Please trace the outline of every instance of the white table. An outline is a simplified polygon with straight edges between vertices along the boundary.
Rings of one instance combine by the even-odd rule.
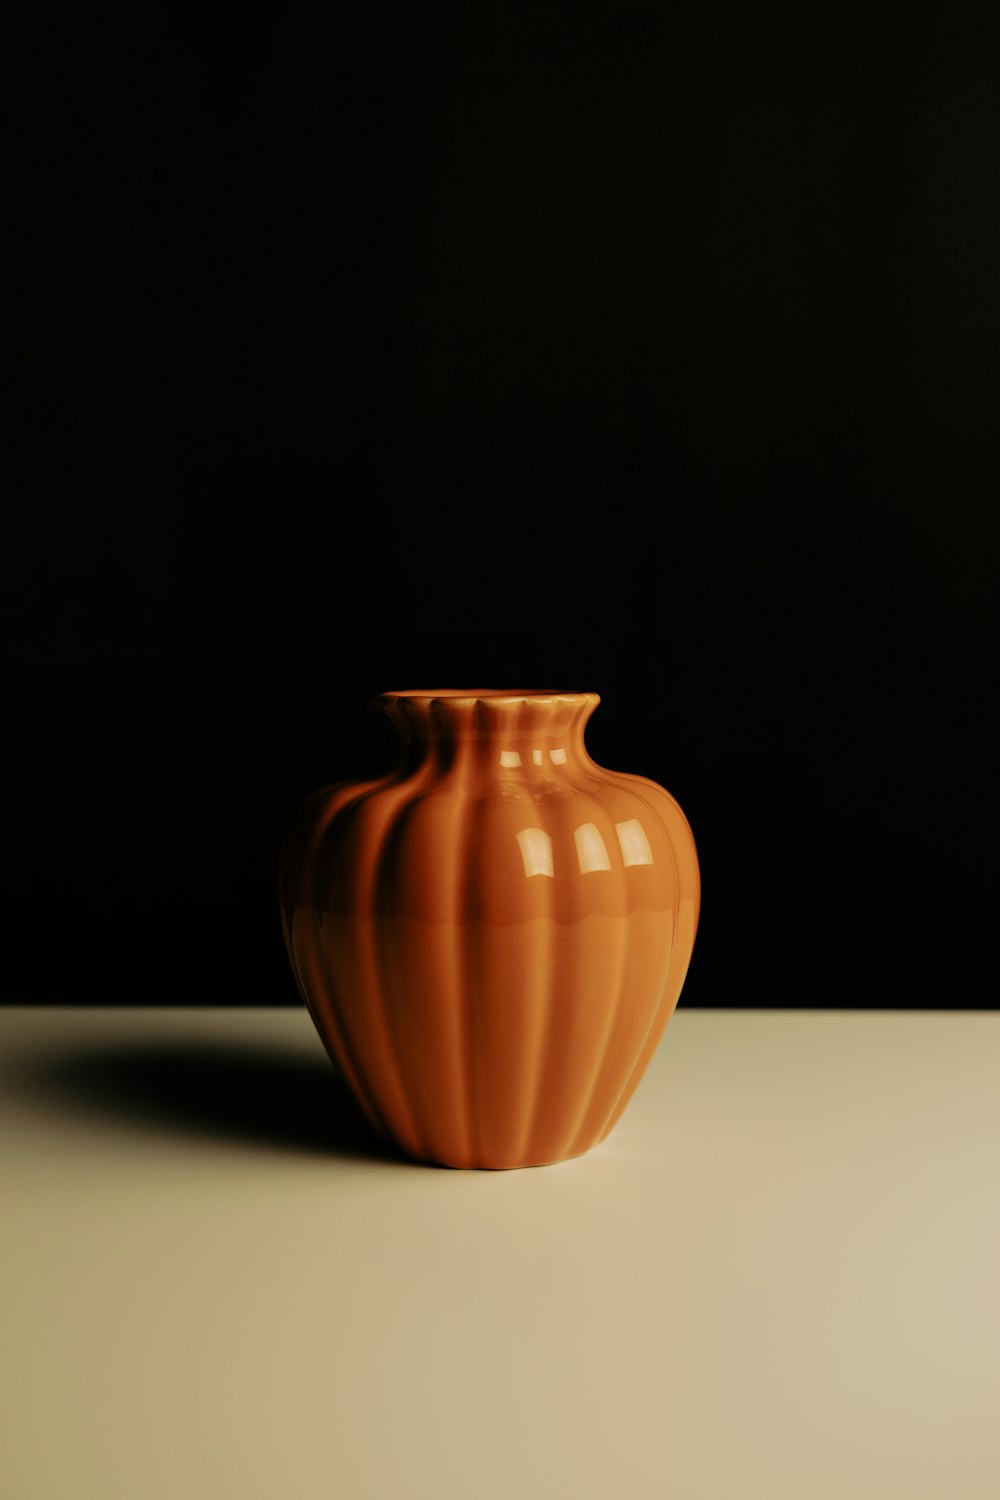
[[[680,1009],[617,1132],[591,1154],[557,1166],[498,1173],[435,1169],[371,1155],[304,1010],[53,1008],[0,1010],[0,1131],[3,1232],[0,1495],[10,1500],[695,1500],[995,1500],[1000,1496],[1000,1014],[782,1012]]]

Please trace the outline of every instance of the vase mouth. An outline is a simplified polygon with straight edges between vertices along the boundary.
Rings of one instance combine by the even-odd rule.
[[[515,705],[527,702],[589,703],[594,706],[600,701],[598,693],[588,691],[579,691],[528,689],[464,689],[448,688],[433,690],[415,689],[385,691],[379,695],[379,701],[385,703],[413,702],[420,704],[428,704],[438,701],[473,704],[479,702],[486,702],[496,705],[508,704]]]

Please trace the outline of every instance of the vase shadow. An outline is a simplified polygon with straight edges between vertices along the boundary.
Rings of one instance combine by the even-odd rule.
[[[96,1046],[49,1060],[32,1071],[31,1084],[62,1106],[113,1120],[128,1121],[147,1130],[230,1141],[328,1157],[414,1165],[403,1154],[375,1134],[356,1105],[346,1085],[323,1053],[313,1058],[248,1044],[188,1040],[158,1044],[146,1042]]]

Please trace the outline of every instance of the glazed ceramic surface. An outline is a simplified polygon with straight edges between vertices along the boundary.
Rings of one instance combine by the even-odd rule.
[[[383,779],[324,787],[302,807],[287,834],[278,880],[286,948],[303,998],[332,1060],[375,1130],[414,1158],[456,1168],[510,1168],[558,1162],[579,1155],[609,1135],[639,1084],[680,996],[694,946],[700,906],[700,873],[692,830],[673,796],[644,776],[609,771],[593,762],[584,745],[585,724],[600,700],[596,693],[479,690],[391,691],[377,700],[401,734],[401,762]]]

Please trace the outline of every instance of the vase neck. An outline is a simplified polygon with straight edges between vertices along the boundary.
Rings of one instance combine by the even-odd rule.
[[[443,771],[468,768],[487,775],[513,774],[558,775],[561,769],[588,761],[583,744],[584,727],[600,700],[596,693],[476,690],[386,692],[377,701],[392,721],[411,753],[419,760],[433,759]]]

